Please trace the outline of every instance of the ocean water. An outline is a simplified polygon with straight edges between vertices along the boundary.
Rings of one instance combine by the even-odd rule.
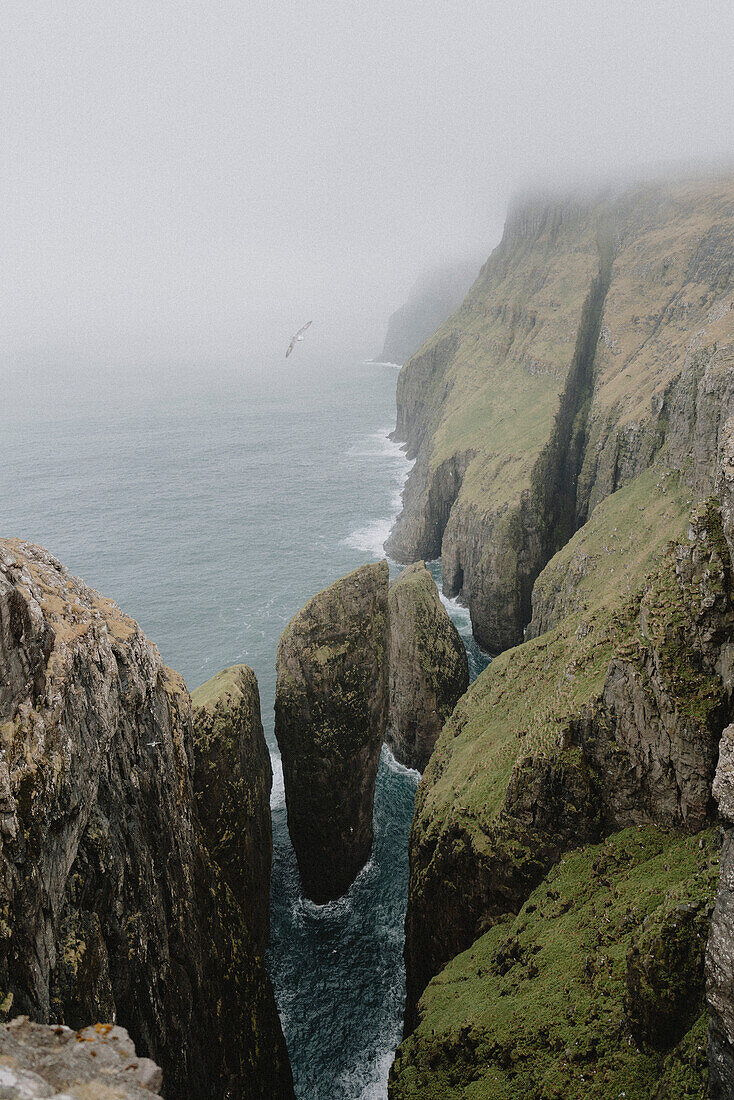
[[[282,773],[273,734],[276,642],[285,624],[312,594],[358,565],[383,556],[382,545],[397,512],[409,465],[401,449],[387,438],[394,423],[395,367],[347,361],[325,364],[303,359],[208,381],[194,372],[162,397],[130,390],[95,401],[95,393],[73,394],[54,420],[0,412],[0,536],[18,536],[43,544],[72,570],[131,614],[193,689],[229,663],[246,662],[254,668],[260,687],[263,722],[274,760],[273,819],[272,935],[268,961],[291,1058],[299,1100],[373,1100],[386,1096],[387,1073],[400,1033],[404,998],[403,923],[407,892],[407,841],[418,774],[401,767],[383,749],[375,798],[375,845],[372,859],[343,900],[318,908],[302,898],[287,829]],[[473,643],[466,610],[447,600],[447,606],[467,643],[473,675],[487,661]],[[430,566],[440,581],[440,564]]]

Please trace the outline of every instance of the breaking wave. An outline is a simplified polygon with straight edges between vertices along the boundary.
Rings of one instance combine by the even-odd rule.
[[[390,439],[390,429],[386,428],[370,435],[363,441],[348,452],[351,457],[390,463],[393,483],[392,492],[384,515],[370,520],[354,529],[343,541],[347,545],[357,550],[365,552],[374,558],[384,557],[384,545],[397,518],[402,507],[403,489],[414,463],[405,456],[405,445]]]

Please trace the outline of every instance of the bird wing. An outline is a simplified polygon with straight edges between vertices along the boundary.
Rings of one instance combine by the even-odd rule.
[[[288,358],[297,343],[303,339],[303,335],[312,323],[312,321],[308,321],[305,325],[300,328],[294,335],[286,352],[285,358]]]

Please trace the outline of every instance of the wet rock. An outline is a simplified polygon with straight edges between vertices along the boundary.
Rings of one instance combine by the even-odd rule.
[[[390,586],[388,599],[390,626],[389,715],[385,739],[397,759],[405,765],[422,771],[427,763],[438,735],[446,719],[469,684],[468,661],[462,640],[441,601],[433,577],[422,561],[406,568]]]
[[[306,895],[319,904],[343,895],[371,855],[373,835],[372,824],[375,779],[388,712],[388,567],[385,561],[361,567],[314,596],[289,623],[278,642],[275,732],[282,755],[289,829]]]

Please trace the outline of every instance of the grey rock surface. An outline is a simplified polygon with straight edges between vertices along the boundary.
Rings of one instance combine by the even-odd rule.
[[[150,1059],[137,1057],[133,1042],[125,1029],[111,1024],[98,1024],[76,1031],[60,1025],[45,1025],[32,1022],[21,1016],[0,1027],[0,1099],[5,1100],[35,1100],[39,1098],[58,1100],[143,1100],[160,1094],[162,1075],[160,1068]]]

